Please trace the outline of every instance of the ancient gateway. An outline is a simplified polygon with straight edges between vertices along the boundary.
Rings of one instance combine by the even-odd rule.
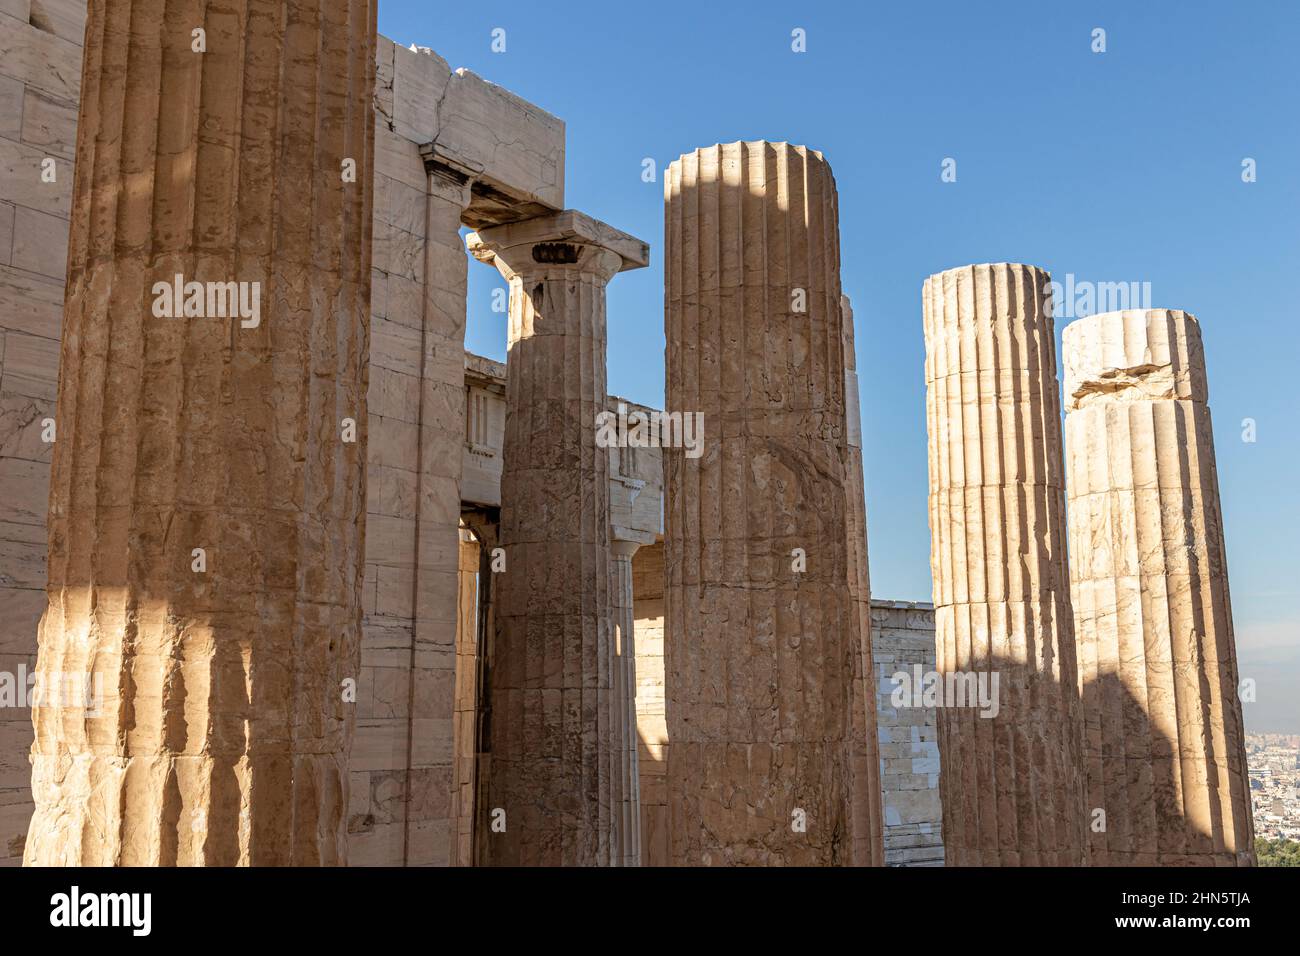
[[[565,125],[559,118],[423,48],[404,48],[375,33],[375,0],[208,9],[201,61],[190,29],[161,29],[139,1],[44,0],[1,11],[0,142],[8,171],[0,188],[0,678],[0,865],[544,865],[555,866],[1252,864],[1252,835],[1222,525],[1199,326],[1188,313],[1160,310],[1091,316],[1064,329],[1064,433],[1048,274],[1029,265],[973,265],[932,275],[923,286],[934,604],[871,599],[853,310],[842,292],[838,193],[828,157],[807,146],[757,140],[688,149],[665,173],[665,409],[646,408],[607,392],[606,285],[651,262],[651,245],[565,203]],[[467,270],[488,265],[509,281],[506,364],[465,353]]]

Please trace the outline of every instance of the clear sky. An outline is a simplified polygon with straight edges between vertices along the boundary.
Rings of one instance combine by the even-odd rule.
[[[567,123],[566,203],[651,242],[652,267],[615,277],[608,294],[609,391],[661,408],[663,399],[662,170],[685,150],[740,139],[788,140],[821,149],[836,173],[840,202],[843,288],[854,304],[864,439],[872,592],[878,598],[930,600],[921,285],[928,274],[972,262],[1025,261],[1078,281],[1151,283],[1151,306],[1187,309],[1201,320],[1206,346],[1241,674],[1257,681],[1258,701],[1245,707],[1247,730],[1300,733],[1300,400],[1300,335],[1292,293],[1300,261],[1300,4],[1293,2],[771,2],[496,2],[489,4],[380,0],[379,31],[403,45],[420,44],[543,107]],[[496,272],[472,262],[467,348],[504,360],[505,317],[489,310]],[[944,159],[956,159],[956,182],[940,181]],[[492,30],[505,29],[506,52],[492,52]],[[806,53],[791,50],[794,29],[806,31]],[[643,160],[649,157],[661,175],[643,183]],[[1256,442],[1242,441],[1245,418],[1255,419]],[[1095,28],[1105,29],[1105,53],[1093,53]],[[1246,158],[1255,160],[1256,182],[1242,182]]]

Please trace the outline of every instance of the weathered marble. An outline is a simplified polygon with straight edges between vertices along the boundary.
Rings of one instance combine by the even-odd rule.
[[[575,211],[487,229],[467,238],[473,255],[496,266],[511,285],[500,538],[508,566],[494,581],[496,633],[489,681],[488,772],[481,803],[486,813],[504,812],[504,828],[482,835],[480,861],[496,865],[620,865],[624,851],[621,753],[625,749],[616,689],[622,682],[616,648],[609,523],[609,451],[597,445],[597,414],[606,408],[605,287],[618,271],[647,264],[647,245]]]
[[[665,178],[667,410],[704,415],[703,455],[689,459],[682,448],[665,449],[666,678],[669,728],[668,797],[672,863],[694,865],[837,865],[878,863],[865,855],[880,837],[862,834],[877,743],[860,735],[865,720],[853,712],[871,700],[860,686],[863,653],[858,612],[849,594],[849,514],[845,489],[846,418],[836,190],[830,167],[818,151],[784,143],[738,142],[695,150],[672,163]]]
[[[465,221],[475,228],[548,214],[564,207],[565,163],[565,122],[512,92],[463,68],[453,69],[443,57],[428,47],[408,48],[380,36],[376,56],[378,79],[378,121],[396,135],[386,146],[400,154],[406,142],[430,146],[447,166],[459,171],[474,185],[475,197]]]
[[[321,8],[294,2],[207,13],[207,53],[194,56],[188,28],[164,30],[138,0],[108,0],[90,7],[74,194],[49,521],[48,608],[41,622],[39,668],[43,679],[92,674],[103,682],[97,709],[63,697],[34,707],[33,816],[25,853],[26,864],[335,864],[344,862],[348,748],[354,719],[344,682],[358,676],[365,522],[366,396],[372,191],[374,3],[352,0]],[[155,317],[153,284],[180,275],[195,281],[258,283],[261,321],[249,328],[227,317]],[[356,182],[340,181],[343,158],[356,159]],[[346,418],[359,422],[355,441],[344,440]],[[204,548],[205,570],[195,571],[195,548]]]
[[[852,307],[847,296],[841,295],[844,384],[845,427],[841,447],[844,471],[847,514],[848,584],[850,599],[858,619],[861,649],[855,660],[854,693],[862,696],[860,701],[854,700],[853,713],[855,738],[878,741],[872,637],[873,622],[871,609],[861,422]],[[884,863],[882,787],[879,760],[870,759],[865,748],[854,754],[854,778],[866,780],[866,785],[855,789],[854,858]]]
[[[499,449],[501,417],[482,418],[485,395],[464,365],[468,258],[460,228],[527,219],[563,202],[564,123],[511,93],[447,63],[428,48],[409,49],[381,36],[377,39],[375,199],[370,390],[368,529],[361,693],[351,778],[374,798],[350,813],[349,860],[352,865],[439,865],[467,863],[465,772],[458,686],[465,688],[476,662],[462,642],[458,612],[458,531],[462,501],[478,502],[494,475],[464,465],[484,461],[485,443]],[[395,812],[373,812],[382,803]],[[475,114],[492,122],[472,123]],[[386,797],[396,787],[401,798]]]
[[[1085,758],[1093,865],[1253,865],[1254,840],[1222,522],[1204,356],[1198,321],[1176,309],[1097,314],[1071,323],[1063,330],[1071,574],[1085,730]]]
[[[927,278],[923,290],[933,583],[938,673],[983,675],[990,695],[992,674],[998,677],[998,713],[969,706],[940,708],[938,715],[945,852],[947,865],[1077,865],[1085,862],[1080,715],[1065,540],[1060,417],[1048,273],[1031,266],[1005,263],[959,267]]]
[[[636,690],[635,666],[636,662],[632,559],[641,544],[616,538],[611,541],[613,602],[615,614],[615,718],[618,741],[622,827],[623,866],[639,866],[641,862],[640,837],[641,830],[635,696]]]
[[[932,604],[872,599],[872,659],[876,670],[877,706],[884,822],[883,833],[885,863],[889,866],[942,866],[944,861],[941,800],[939,790],[940,761],[935,707],[897,706],[894,693],[901,675],[912,676],[919,667],[923,673],[935,670],[935,616]]]
[[[35,16],[27,0],[0,3],[0,673],[13,680],[36,671],[37,625],[46,604],[45,584],[50,462],[54,450],[45,425],[55,414],[61,321],[74,168],[73,160],[85,13],[85,0],[40,0]],[[23,703],[0,708],[0,867],[20,864],[32,810],[30,753],[33,737],[30,709]],[[53,161],[54,182],[42,181],[42,162]]]
[[[473,864],[474,825],[476,816],[478,723],[481,710],[479,695],[480,658],[479,633],[485,594],[479,583],[482,576],[485,584],[490,580],[490,564],[485,569],[484,548],[468,528],[462,528],[460,534],[459,561],[459,583],[454,690],[455,698],[452,733],[454,749],[454,774],[451,796],[451,818],[453,822],[452,865],[469,866]]]

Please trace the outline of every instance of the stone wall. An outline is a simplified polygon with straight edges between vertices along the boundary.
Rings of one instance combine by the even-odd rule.
[[[871,601],[873,657],[878,690],[877,711],[884,817],[885,863],[890,866],[942,866],[944,857],[941,830],[942,811],[938,786],[939,760],[935,714],[933,708],[896,708],[891,701],[892,675],[919,665],[924,673],[935,670],[935,612],[929,603],[875,600]]]
[[[459,554],[458,474],[421,474],[420,456],[435,451],[434,460],[459,463],[460,430],[422,426],[421,376],[451,407],[463,394],[463,377],[455,392],[445,387],[442,365],[431,368],[421,360],[425,342],[425,276],[430,256],[450,274],[442,280],[449,285],[467,273],[464,248],[428,247],[428,183],[417,144],[394,130],[411,123],[394,104],[396,85],[424,65],[423,57],[380,38],[372,293],[366,578],[357,728],[350,765],[349,860],[352,865],[446,864],[450,858],[451,723],[454,706],[455,635]],[[416,647],[417,574],[420,518],[425,532],[444,540],[433,565],[426,561],[418,580],[422,598],[443,612],[426,618]],[[462,291],[458,327],[430,322],[436,340],[463,340],[464,305]]]
[[[433,51],[408,49],[380,36],[377,51],[374,250],[372,294],[366,590],[357,730],[351,762],[350,861],[351,865],[446,865],[453,862],[454,729],[462,460],[467,451],[465,330],[468,257],[458,229],[531,215],[563,202],[564,123],[516,96],[464,70],[454,71]],[[504,137],[516,148],[501,151],[497,137]]]
[[[42,439],[43,421],[54,416],[80,76],[85,13],[84,0],[0,0],[0,672],[12,691],[26,688],[26,677],[35,669],[37,624],[45,606],[46,556],[46,517],[52,444]],[[0,701],[0,865],[20,864],[32,807],[29,752],[33,737],[30,708]],[[54,182],[42,181],[42,162],[53,159]]]

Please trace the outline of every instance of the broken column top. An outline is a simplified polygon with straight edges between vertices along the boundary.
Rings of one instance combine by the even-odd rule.
[[[1209,398],[1199,324],[1194,316],[1181,310],[1153,309],[1116,311],[1093,315],[1070,323],[1063,329],[1062,340],[1066,410],[1072,411],[1100,401],[1123,402],[1178,399],[1205,402]]]

